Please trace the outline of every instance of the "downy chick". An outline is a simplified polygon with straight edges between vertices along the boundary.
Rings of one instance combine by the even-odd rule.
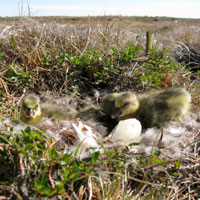
[[[179,88],[174,88],[154,93],[146,95],[137,95],[133,93],[129,92],[121,93],[115,100],[115,111],[111,113],[111,118],[114,119],[122,120],[130,118],[137,118],[141,123],[143,128],[149,128],[155,126],[160,127],[167,121],[172,120],[176,121],[181,119],[188,111],[190,106],[191,97],[189,93],[185,89]]]
[[[109,115],[109,118],[112,112],[113,114],[113,110],[114,111],[116,107],[115,106],[115,99],[121,95],[121,93],[112,93],[110,94],[109,94],[103,97],[101,105],[101,108],[102,112],[108,115]]]
[[[44,103],[40,103],[40,99],[38,96],[31,94],[29,94],[23,98],[20,116],[20,120],[25,123],[30,125],[35,126],[42,120],[42,118],[48,117],[49,118],[53,118],[61,120],[73,120],[75,117],[77,112],[72,108],[68,106],[66,107],[57,105],[53,105]]]
[[[106,128],[107,126],[107,134],[105,135],[109,134],[118,123],[118,119],[117,118],[113,119],[111,118],[111,114],[115,111],[116,107],[115,106],[115,99],[121,95],[121,93],[112,93],[103,97],[101,104],[99,108],[101,115],[98,116],[97,120],[101,122]]]

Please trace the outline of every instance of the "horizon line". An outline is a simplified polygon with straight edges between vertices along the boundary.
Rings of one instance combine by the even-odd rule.
[[[96,17],[137,17],[146,18],[144,17],[151,18],[164,18],[181,19],[200,19],[200,18],[196,17],[179,17],[175,16],[177,17],[171,16],[159,16],[143,15],[125,15],[121,14],[119,15],[110,14],[106,15],[86,15],[88,16],[84,15],[37,15],[39,16],[33,15],[21,15],[5,16],[0,16],[0,18],[13,18],[28,17],[26,18],[30,17],[31,19],[31,17],[35,18],[44,17],[75,17],[79,18]]]

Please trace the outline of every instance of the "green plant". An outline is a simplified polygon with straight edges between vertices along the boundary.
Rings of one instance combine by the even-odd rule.
[[[146,33],[146,44],[145,55],[148,56],[150,50],[151,44],[151,34],[148,30]]]
[[[120,64],[127,64],[125,63],[129,62],[135,58],[139,57],[141,52],[142,48],[141,46],[136,46],[132,43],[131,43],[127,45],[126,45],[124,49],[119,52],[119,58]]]
[[[5,77],[8,83],[8,85],[11,85],[15,87],[22,87],[29,86],[29,87],[31,86],[32,78],[31,74],[30,73],[27,68],[28,67],[24,67],[22,68],[17,65],[13,64],[12,66],[8,67],[5,73],[4,72],[4,77]]]
[[[141,77],[140,76],[140,81],[144,84],[146,84],[153,87],[160,87],[162,83],[161,80],[167,76],[168,74],[168,72],[170,72],[174,74],[179,70],[177,65],[173,60],[172,58],[167,55],[164,51],[161,51],[157,50],[157,47],[152,47],[151,51],[150,49],[149,52],[148,59],[143,65],[143,73]]]

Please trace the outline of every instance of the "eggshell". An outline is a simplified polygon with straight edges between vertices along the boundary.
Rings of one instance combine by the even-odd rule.
[[[119,142],[123,141],[122,142],[132,143],[130,142],[138,141],[139,138],[141,134],[142,128],[140,121],[134,118],[129,118],[131,119],[123,120],[119,121],[119,122],[116,126],[111,133],[111,138],[109,138],[113,140],[114,141]]]

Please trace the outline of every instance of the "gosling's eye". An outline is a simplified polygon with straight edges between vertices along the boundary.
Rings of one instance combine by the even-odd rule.
[[[38,103],[35,107],[35,109],[38,109]]]
[[[126,102],[122,105],[125,107],[129,105],[129,102]]]

